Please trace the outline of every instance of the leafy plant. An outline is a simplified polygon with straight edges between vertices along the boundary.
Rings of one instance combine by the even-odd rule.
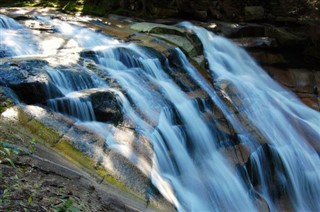
[[[10,146],[9,144],[5,142],[1,142],[0,145],[0,164],[4,162],[8,162],[12,167],[15,167],[15,165],[11,157],[12,157],[13,154],[17,155],[19,154],[19,150],[17,149],[12,148],[8,147]]]
[[[36,150],[36,146],[37,140],[34,138],[33,137],[28,146],[29,149],[33,154]]]
[[[71,198],[64,200],[63,199],[61,204],[55,208],[54,207],[54,212],[76,212],[80,211],[77,207],[73,206],[73,202]]]

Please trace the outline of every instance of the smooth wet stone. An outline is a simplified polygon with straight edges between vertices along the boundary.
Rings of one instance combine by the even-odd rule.
[[[186,31],[184,29],[173,26],[166,25],[162,24],[159,24],[144,22],[140,23],[138,23],[131,25],[130,29],[137,31],[146,33],[163,34],[170,34],[183,36]]]

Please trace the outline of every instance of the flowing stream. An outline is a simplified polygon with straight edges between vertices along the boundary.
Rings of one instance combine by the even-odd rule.
[[[34,54],[37,52],[37,48],[34,42],[33,43],[32,33],[25,27],[17,22],[13,19],[6,16],[0,14],[0,54],[2,54],[7,57],[14,56],[22,56],[27,55]]]
[[[245,51],[226,39],[215,35],[202,28],[194,26],[188,23],[184,23],[183,25],[195,32],[204,45],[204,53],[209,63],[209,67],[216,82],[227,80],[231,85],[236,87],[236,94],[245,106],[241,112],[262,134],[270,146],[272,151],[272,160],[276,168],[276,179],[288,195],[295,210],[300,211],[320,211],[320,200],[318,197],[320,193],[320,161],[319,156],[315,150],[311,147],[307,140],[310,135],[315,140],[320,142],[320,116],[319,112],[313,110],[303,104],[287,90],[283,88],[274,81],[253,61]],[[259,175],[261,186],[260,191],[267,201],[271,209],[275,208],[271,198],[272,194],[268,192],[268,186],[264,171],[265,159],[263,155],[254,155],[253,159]],[[239,123],[230,122],[236,129]]]
[[[213,129],[203,115],[203,111],[210,111],[210,106],[203,104],[204,109],[179,86],[169,73],[174,71],[166,58],[160,58],[154,50],[131,44],[124,44],[101,33],[73,24],[39,15],[36,19],[54,27],[56,33],[68,40],[71,40],[84,50],[94,52],[93,60],[97,63],[102,73],[115,81],[116,86],[84,67],[80,67],[80,72],[73,72],[65,69],[47,68],[47,75],[61,93],[60,97],[48,99],[47,105],[54,110],[74,118],[81,124],[91,128],[105,137],[105,144],[124,155],[144,173],[150,177],[153,183],[165,198],[175,205],[179,211],[256,211],[256,192],[272,211],[279,209],[270,185],[271,178],[277,181],[273,183],[280,187],[287,194],[294,209],[300,211],[320,211],[320,161],[319,156],[307,140],[307,136],[312,136],[315,140],[320,141],[320,114],[302,104],[296,97],[273,81],[245,52],[226,39],[215,35],[199,27],[186,23],[181,24],[195,33],[203,43],[205,56],[208,61],[214,83],[224,82],[236,88],[235,95],[243,107],[239,108],[239,103],[228,106],[225,101],[212,85],[204,79],[201,75],[188,61],[185,55],[178,49],[174,50],[188,75],[209,96],[211,100],[221,111],[238,134],[238,140],[254,147],[257,142],[248,130],[244,135],[245,127],[239,118],[233,115],[232,107],[241,112],[241,117],[252,124],[265,140],[271,153],[269,157],[262,150],[255,151],[250,158],[253,169],[256,173],[259,186],[255,186],[247,175],[241,176],[227,158],[219,149],[221,135]],[[136,133],[144,136],[152,143],[154,154],[151,165],[140,158],[132,157],[135,153],[119,144],[113,133],[117,126],[96,121],[93,106],[87,94],[96,89],[104,89],[115,94],[125,118],[132,123]],[[8,56],[21,56],[41,53],[33,43],[30,48],[21,48],[32,33],[12,19],[0,15],[1,31]],[[275,169],[272,175],[265,168]],[[9,40],[11,35],[18,36],[13,40]]]

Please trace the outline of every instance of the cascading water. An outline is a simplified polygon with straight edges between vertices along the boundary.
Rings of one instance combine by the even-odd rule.
[[[296,211],[320,211],[320,202],[319,198],[320,192],[320,160],[317,152],[313,149],[308,140],[310,137],[317,142],[320,140],[320,116],[318,112],[311,109],[303,104],[287,90],[283,88],[271,79],[248,55],[245,51],[226,39],[215,35],[201,28],[185,23],[183,25],[195,32],[203,44],[205,56],[209,63],[209,67],[216,83],[224,80],[236,87],[238,93],[236,94],[245,105],[242,109],[241,113],[247,119],[257,128],[267,141],[270,146],[271,152],[271,156],[270,160],[275,164],[275,174],[280,185],[289,197],[292,205]],[[267,190],[268,186],[267,181],[263,179],[263,162],[265,155],[253,155],[254,162],[258,168],[257,172],[260,176],[261,187],[260,192],[266,198],[270,209],[274,208],[274,204],[270,198],[273,195]],[[236,129],[238,127],[238,123],[231,122]]]
[[[119,67],[117,62],[117,66],[110,67],[109,63],[105,63],[105,60],[110,61],[110,59],[119,58],[113,51],[104,52],[98,56],[101,64],[104,64],[107,68],[108,73],[117,78],[121,86],[126,89],[132,99],[141,111],[151,111],[155,108],[160,108],[156,129],[152,132],[143,132],[149,138],[150,138],[154,146],[155,154],[155,164],[158,170],[154,170],[155,174],[153,182],[166,197],[170,198],[173,194],[166,192],[166,186],[163,186],[157,178],[159,174],[171,183],[177,199],[170,199],[175,203],[179,210],[208,210],[212,211],[227,208],[230,210],[235,210],[239,209],[249,211],[254,210],[253,206],[250,202],[241,182],[234,176],[229,168],[227,163],[217,151],[215,146],[216,138],[212,133],[206,123],[201,119],[199,110],[193,103],[170,78],[161,67],[161,62],[157,59],[151,59],[146,55],[142,55],[143,50],[133,45],[127,47],[138,56],[135,58],[122,56],[126,64],[136,66],[137,64],[141,67],[133,67],[133,71],[128,67]],[[151,82],[158,86],[160,94],[147,85]],[[154,120],[153,113],[144,113],[148,120]],[[174,117],[178,115],[181,120],[181,127],[177,122]],[[140,104],[148,101],[150,104]],[[153,104],[159,105],[153,108]],[[230,194],[230,190],[236,191]],[[140,122],[135,122],[138,126]],[[229,181],[224,181],[226,177]]]
[[[48,106],[52,108],[53,110],[76,117],[82,121],[94,121],[95,117],[92,105],[88,98],[82,96],[79,92],[93,88],[99,87],[103,84],[97,83],[90,77],[95,77],[83,71],[83,73],[76,73],[52,69],[48,68],[47,71],[49,77],[55,85],[61,92],[65,96],[60,98],[56,98],[48,100]]]
[[[0,57],[19,56],[36,54],[37,51],[37,47],[33,41],[31,32],[25,27],[17,22],[13,19],[6,16],[0,14]]]
[[[277,210],[277,204],[271,187],[272,179],[276,179],[279,186],[289,198],[295,210],[306,211],[320,211],[320,202],[317,198],[320,194],[320,162],[319,157],[302,132],[308,132],[316,141],[320,140],[319,113],[308,108],[299,102],[294,96],[274,82],[244,51],[228,41],[202,29],[188,24],[182,24],[196,33],[204,45],[205,53],[215,83],[226,82],[236,88],[238,98],[244,106],[240,109],[239,117],[233,115],[231,110],[225,101],[189,62],[186,57],[179,49],[175,50],[184,69],[220,109],[237,133],[240,141],[255,146],[257,142],[248,130],[244,135],[245,128],[238,118],[246,119],[255,127],[268,143],[268,156],[262,147],[253,153],[250,158],[252,167],[257,177],[258,185],[251,185],[247,176],[241,177],[219,150],[219,135],[204,118],[203,111],[210,112],[210,108],[203,104],[201,109],[196,101],[187,95],[169,74],[174,70],[163,56],[153,50],[132,44],[124,44],[103,34],[72,24],[39,15],[38,20],[55,27],[54,31],[68,40],[74,41],[85,51],[94,52],[94,58],[104,76],[115,81],[116,88],[81,65],[77,65],[77,71],[56,67],[47,69],[48,78],[60,92],[60,96],[50,98],[46,104],[54,110],[69,115],[77,119],[79,124],[87,126],[105,137],[106,145],[122,154],[148,176],[161,193],[181,211],[255,211],[257,200],[252,194],[254,189],[265,200],[270,210]],[[130,120],[136,133],[145,137],[152,143],[154,152],[151,165],[146,161],[135,154],[132,149],[125,147],[119,143],[113,133],[118,127],[97,121],[88,94],[98,88],[106,89],[116,95],[125,119]],[[5,40],[9,35],[4,30],[12,30],[14,34],[24,28],[13,20],[1,15],[0,24]],[[10,55],[21,56],[37,52],[16,51],[13,47],[26,40],[16,39],[11,46]],[[271,162],[275,173],[270,172]],[[231,106],[239,110],[237,103]]]
[[[228,163],[216,149],[216,137],[202,118],[198,108],[165,72],[159,59],[143,49],[131,44],[127,45],[119,43],[92,31],[57,21],[52,22],[63,35],[75,40],[81,47],[91,50],[98,50],[97,57],[98,63],[102,65],[106,74],[117,81],[120,86],[127,94],[136,108],[133,110],[124,95],[119,95],[122,103],[124,115],[134,123],[137,131],[147,137],[152,142],[155,151],[154,166],[151,177],[153,182],[164,196],[175,204],[179,210],[208,210],[212,211],[221,209],[254,211],[254,207],[250,200],[241,180],[237,178],[229,167]],[[112,145],[117,149],[113,139],[108,138],[106,142],[111,141],[108,145]],[[86,35],[84,40],[81,34]]]

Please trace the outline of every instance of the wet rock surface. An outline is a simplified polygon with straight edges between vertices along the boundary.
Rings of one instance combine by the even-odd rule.
[[[112,149],[112,145],[108,144],[93,130],[76,124],[76,120],[54,113],[47,107],[46,100],[58,98],[63,96],[62,92],[57,88],[43,67],[49,67],[71,75],[70,79],[75,79],[81,75],[76,71],[77,65],[62,66],[52,65],[48,60],[23,60],[10,62],[5,58],[0,65],[1,104],[2,120],[9,121],[17,121],[25,127],[35,133],[39,133],[39,126],[43,129],[52,128],[56,132],[46,131],[41,133],[42,139],[58,146],[60,151],[70,144],[96,161],[98,167],[102,164],[115,178],[140,195],[147,195],[150,188],[150,169],[140,170],[135,167],[136,158],[130,161]],[[124,42],[134,42],[146,49],[150,48],[149,54],[155,58],[159,58],[162,64],[169,63],[174,70],[165,70],[199,108],[205,109],[204,105],[210,105],[213,111],[201,111],[203,116],[217,134],[220,142],[218,145],[219,151],[227,155],[234,167],[246,165],[251,175],[251,181],[255,182],[256,176],[251,164],[252,155],[262,152],[270,157],[270,148],[261,134],[242,112],[244,105],[239,101],[242,97],[229,82],[213,82],[215,88],[233,112],[232,116],[239,118],[246,129],[240,132],[235,132],[228,122],[228,118],[216,108],[204,92],[199,91],[199,86],[184,72],[183,67],[176,55],[170,51],[173,47],[179,47],[199,65],[201,74],[211,83],[213,81],[202,53],[202,47],[192,34],[179,27],[160,24],[144,23],[131,23],[138,21],[129,19],[129,24],[123,24],[126,32],[122,34],[118,32],[119,28],[113,30],[108,24],[103,25],[99,22],[100,27],[109,32],[114,32],[114,36],[120,35]],[[244,23],[238,24],[218,21],[214,23],[202,23],[203,26],[219,34],[228,36],[241,46],[247,49],[260,65],[264,67],[271,77],[296,93],[303,102],[316,110],[320,111],[320,79],[319,70],[305,62],[295,62],[302,54],[292,55],[290,51],[300,50],[306,41],[304,37],[289,30],[285,27],[276,27],[261,23],[248,24]],[[127,127],[121,109],[121,105],[115,93],[107,89],[93,89],[87,88],[77,88],[82,99],[90,99],[97,121],[108,123],[120,127],[110,132],[118,136],[121,144],[135,150],[145,163],[151,167],[153,153],[152,146],[148,140],[137,135],[133,126]],[[79,62],[86,63],[86,68],[98,75],[110,85],[119,87],[117,80],[105,74],[96,59],[96,52],[80,50]],[[119,48],[116,52],[122,62],[130,68],[136,68],[139,55],[124,48]],[[31,21],[30,29],[44,33],[54,33],[51,27],[37,25]],[[6,110],[18,102],[9,93],[11,88],[17,97],[28,106],[20,106]],[[249,145],[245,142],[241,143],[239,137],[249,135],[256,141],[255,145]],[[265,14],[261,11],[257,14],[253,14],[248,20],[262,20]],[[109,205],[112,209],[127,210],[126,206],[114,204]],[[154,200],[155,204],[163,203],[168,204],[155,194]],[[202,8],[198,8],[200,20],[207,17]],[[189,8],[181,7],[178,11],[184,14],[190,14]],[[67,178],[73,180],[79,176],[72,173],[67,173]],[[319,150],[318,142],[310,139],[312,146]],[[76,79],[68,82],[72,87],[76,87]],[[290,22],[290,20],[278,19],[278,22]],[[81,188],[78,192],[89,191]],[[41,106],[30,106],[35,103]],[[116,17],[117,21],[124,17]],[[280,192],[276,188],[272,188],[276,192]],[[109,132],[107,127],[102,130]],[[77,205],[79,200],[73,200]],[[42,188],[47,189],[46,183]],[[274,176],[270,176],[270,183]],[[34,198],[40,202],[38,196]],[[130,57],[134,58],[132,63]],[[8,173],[12,172],[11,168]]]
[[[48,80],[48,76],[45,68],[48,62],[41,60],[24,60],[26,61],[5,62],[0,65],[0,70],[1,86],[8,87],[15,91],[16,94],[20,99],[28,104],[44,103],[48,98],[57,97],[61,97],[62,93],[58,90],[54,84]]]
[[[0,166],[1,177],[0,182],[1,199],[0,210],[34,210],[38,211],[55,210],[71,210],[100,211],[109,211],[118,210],[135,211],[145,209],[143,203],[139,206],[130,205],[130,200],[126,200],[125,194],[123,194],[124,200],[120,200],[118,196],[121,192],[109,185],[107,185],[96,176],[91,175],[51,149],[40,144],[42,142],[41,138],[32,137],[30,132],[21,130],[17,130],[16,125],[4,123],[2,118],[0,127],[1,137],[1,147],[5,146],[10,149],[14,149],[20,153],[9,155],[14,165],[13,167],[10,163],[1,163]],[[15,131],[14,135],[10,134]]]

